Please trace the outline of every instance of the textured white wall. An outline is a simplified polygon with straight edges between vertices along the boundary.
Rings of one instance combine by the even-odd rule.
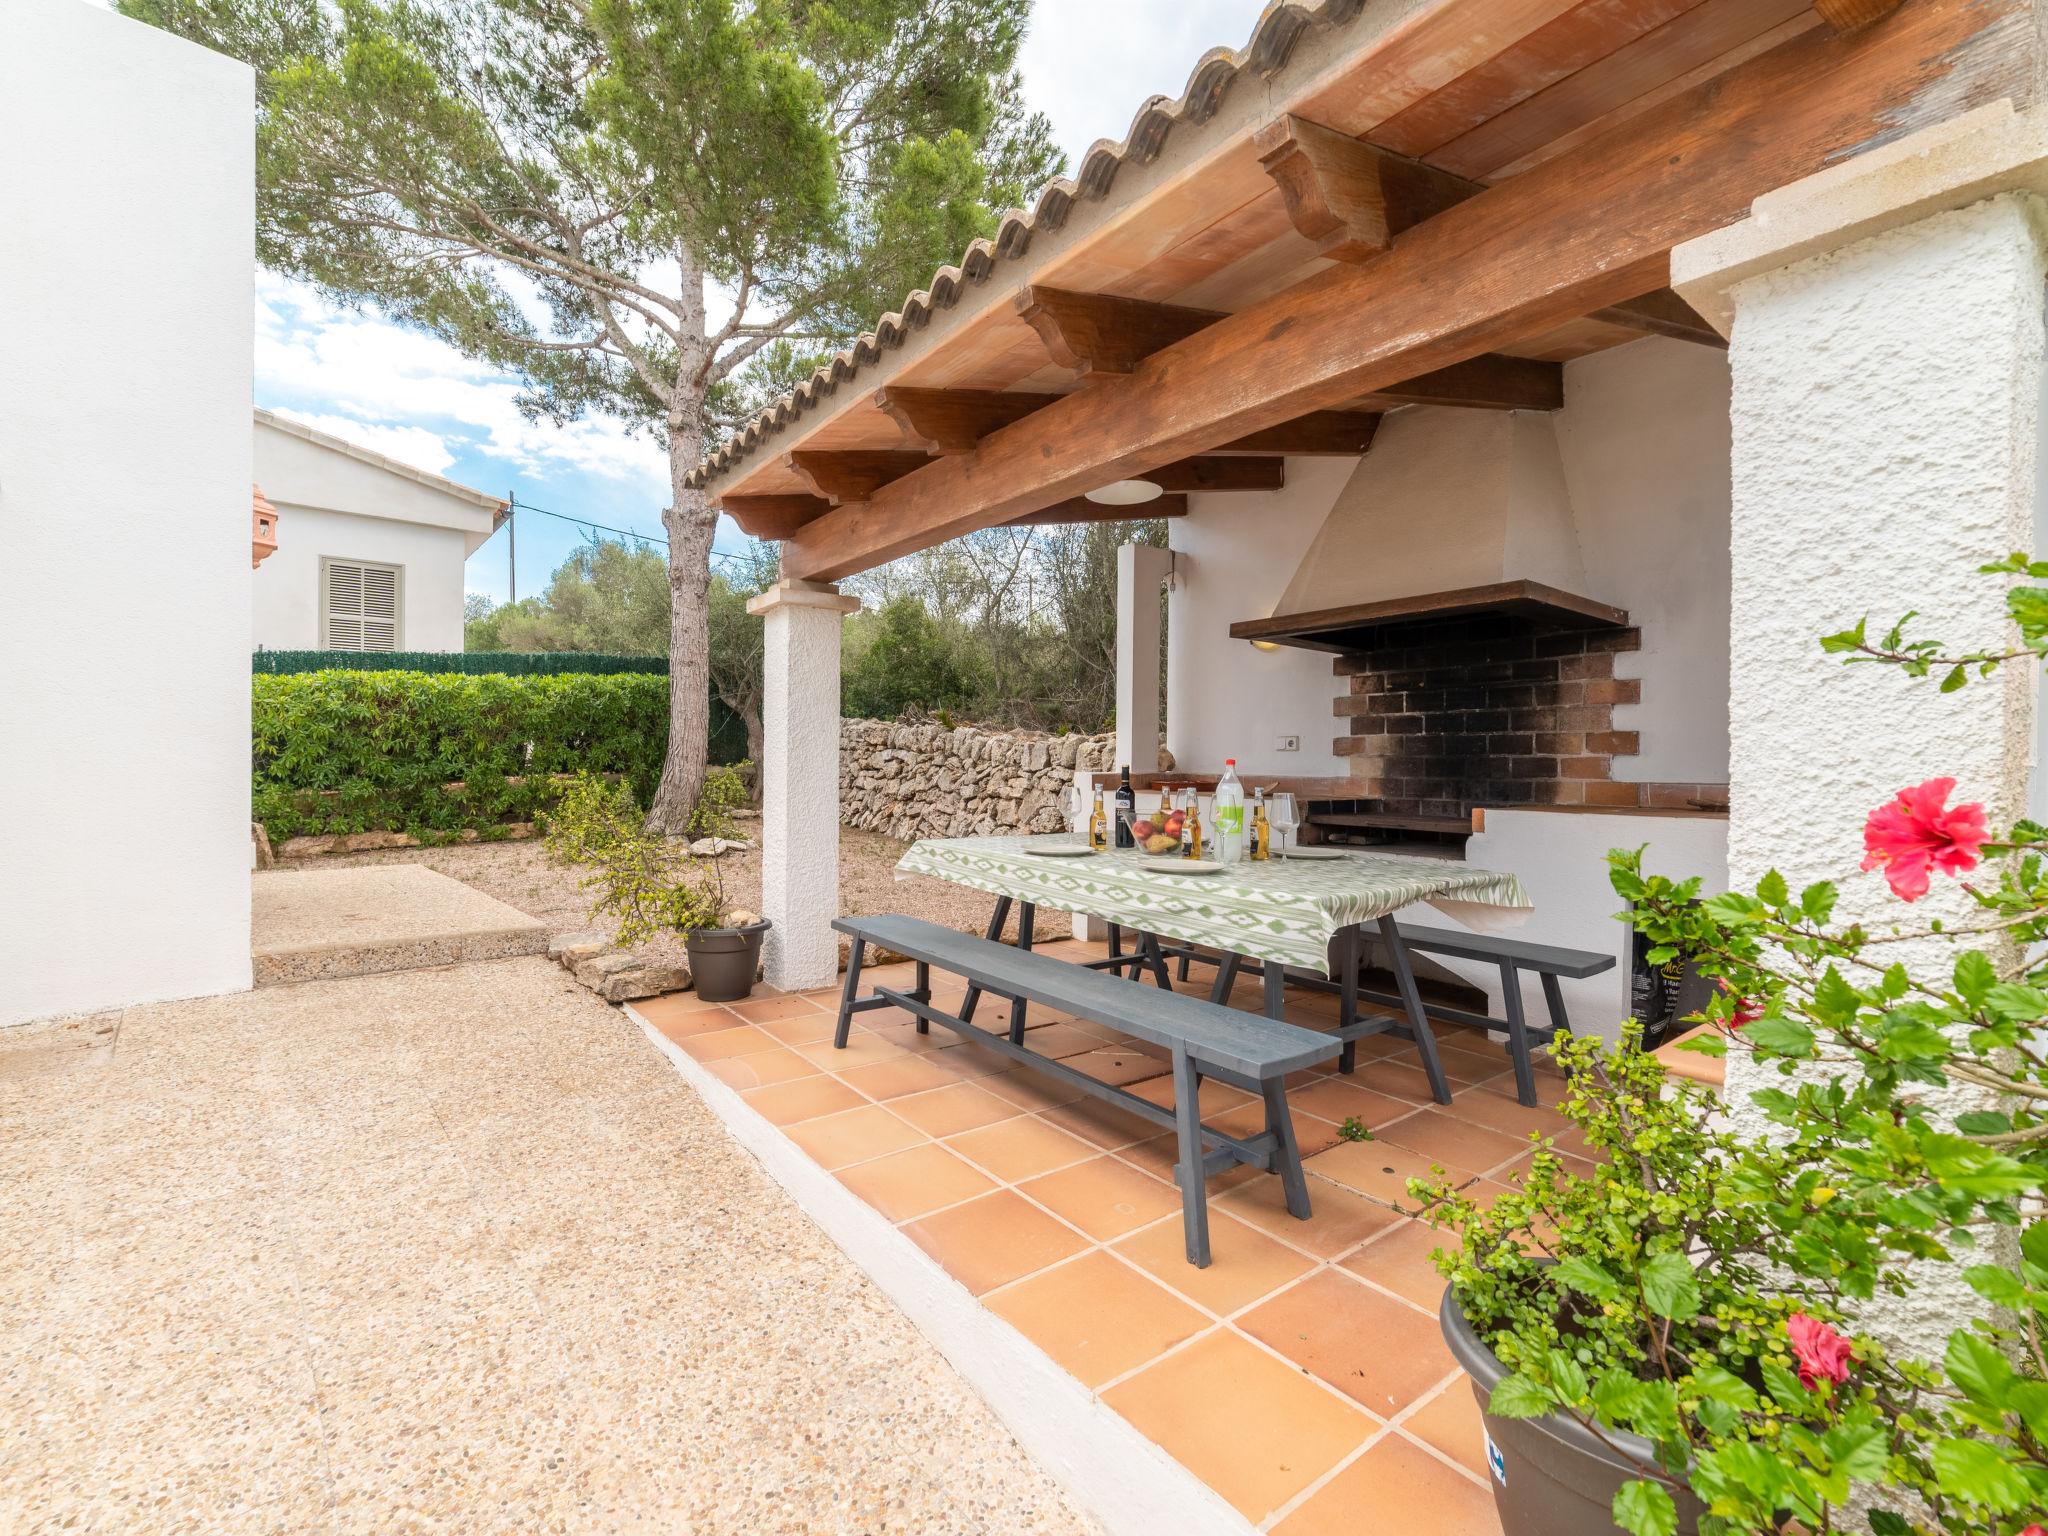
[[[1567,364],[1565,408],[1554,417],[1589,595],[1626,608],[1642,632],[1641,651],[1616,657],[1615,675],[1643,679],[1641,705],[1615,707],[1614,728],[1641,732],[1643,754],[1614,762],[1614,777],[1629,781],[1718,783],[1726,781],[1728,760],[1729,510],[1729,370],[1725,352],[1698,345],[1653,337]]]
[[[2034,672],[2018,667],[1949,696],[1876,668],[1847,668],[1820,653],[1815,636],[1869,614],[1877,625],[1917,608],[1926,632],[1966,644],[2001,634],[2001,584],[1973,573],[1981,560],[2028,544],[2035,534],[2044,347],[2042,213],[2034,199],[2010,194],[1869,238],[1737,284],[1732,352],[1734,430],[1731,879],[1740,888],[1777,866],[1794,884],[1837,877],[1845,894],[1838,917],[1883,927],[1970,911],[1951,881],[1910,910],[1891,897],[1878,874],[1856,874],[1864,816],[1900,788],[1940,774],[1959,779],[1958,798],[1985,801],[1994,825],[2023,809],[2033,748]],[[1979,1306],[1956,1271],[1923,1267],[1908,1297],[1873,1304],[1871,1321],[1894,1340],[1934,1353],[1952,1326]],[[1729,1056],[1727,1101],[1736,1126],[1760,1137],[1772,1133],[1747,1096],[1770,1079],[1737,1053]],[[1899,945],[1890,954],[1942,965],[1942,952]]]
[[[8,0],[0,27],[0,407],[0,791],[9,821],[0,890],[0,1024],[249,986],[249,538],[253,272],[252,74],[245,66],[79,0]]]
[[[460,652],[464,647],[463,621],[465,538],[459,530],[316,509],[282,500],[259,478],[267,494],[280,508],[279,547],[253,573],[253,645],[271,649],[323,649],[319,613],[322,557],[372,561],[402,566],[400,650]]]
[[[837,975],[837,936],[828,925],[838,913],[840,647],[843,616],[859,605],[829,585],[784,580],[749,603],[749,612],[764,616],[763,789],[763,913],[773,924],[765,940],[765,980],[784,991],[829,986]]]

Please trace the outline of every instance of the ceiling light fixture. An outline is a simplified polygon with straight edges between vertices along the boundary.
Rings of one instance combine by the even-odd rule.
[[[1163,494],[1163,488],[1156,483],[1143,479],[1124,479],[1084,493],[1084,498],[1093,503],[1112,506],[1138,505],[1155,500]]]

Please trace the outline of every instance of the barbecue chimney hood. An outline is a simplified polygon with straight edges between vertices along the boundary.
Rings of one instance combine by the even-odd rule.
[[[1232,637],[1343,653],[1368,648],[1392,625],[1489,614],[1518,616],[1547,627],[1625,627],[1626,611],[1582,595],[1586,584],[1575,521],[1550,414],[1417,407],[1389,414],[1307,551],[1271,617],[1232,624]]]

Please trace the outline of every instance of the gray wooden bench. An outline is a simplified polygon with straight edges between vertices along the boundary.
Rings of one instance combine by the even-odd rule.
[[[1306,1221],[1312,1211],[1283,1083],[1285,1077],[1338,1054],[1336,1038],[1180,993],[1138,986],[1099,971],[901,914],[836,918],[831,926],[850,937],[851,946],[834,1043],[845,1048],[855,1013],[894,1006],[914,1015],[921,1034],[933,1023],[1178,1134],[1176,1180],[1181,1187],[1186,1257],[1199,1268],[1210,1262],[1205,1179],[1239,1162],[1280,1176],[1289,1213]],[[930,972],[933,968],[967,979],[972,997],[985,990],[1021,1003],[1027,1001],[1108,1026],[1170,1052],[1175,1106],[1169,1110],[1031,1049],[1021,1007],[1013,1007],[1009,1030],[998,1034],[931,1004]],[[1256,1136],[1241,1139],[1201,1123],[1198,1086],[1207,1077],[1261,1096],[1266,1127]],[[915,984],[908,989],[878,985],[864,997],[860,991],[865,949],[870,943],[908,957],[915,963]]]

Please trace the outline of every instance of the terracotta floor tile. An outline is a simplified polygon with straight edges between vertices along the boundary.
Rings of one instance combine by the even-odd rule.
[[[1087,1143],[1031,1116],[1019,1116],[947,1138],[947,1146],[1006,1182],[1015,1183],[1082,1160],[1096,1150]]]
[[[1402,1421],[1402,1429],[1452,1458],[1482,1480],[1490,1476],[1485,1447],[1485,1435],[1479,1406],[1469,1383],[1460,1378]]]
[[[1376,1426],[1371,1417],[1314,1385],[1302,1375],[1225,1328],[1200,1339],[1108,1390],[1103,1400],[1215,1490],[1249,1520],[1260,1522],[1352,1452]],[[1416,1525],[1409,1531],[1454,1530],[1451,1526]]]
[[[914,1221],[902,1229],[972,1293],[979,1295],[1070,1257],[1089,1246],[1087,1240],[1011,1191],[1002,1190]]]
[[[734,1028],[689,1035],[677,1042],[686,1053],[700,1061],[711,1061],[780,1048],[776,1039],[750,1025],[742,1025]]]
[[[976,1080],[976,1085],[1026,1111],[1048,1110],[1084,1099],[1083,1092],[1044,1074],[1027,1070],[1019,1071]]]
[[[1013,1117],[1023,1112],[1019,1107],[976,1082],[954,1082],[930,1092],[912,1094],[892,1101],[890,1109],[933,1137],[944,1137]]]
[[[1340,1125],[1309,1114],[1296,1113],[1292,1116],[1299,1156],[1305,1159],[1327,1149],[1343,1139]]]
[[[1256,1225],[1285,1241],[1329,1260],[1403,1219],[1387,1208],[1328,1182],[1317,1182],[1310,1188],[1312,1216],[1304,1222],[1287,1213],[1283,1188],[1277,1176],[1259,1176],[1216,1195],[1214,1207]]]
[[[1288,1092],[1289,1102],[1297,1111],[1339,1124],[1354,1116],[1375,1133],[1394,1120],[1414,1112],[1415,1103],[1370,1090],[1347,1075],[1321,1075],[1310,1086]]]
[[[1513,1067],[1504,1046],[1494,1046],[1480,1038],[1455,1042],[1440,1036],[1438,1042],[1440,1057],[1447,1075],[1455,1081],[1474,1083],[1490,1080]]]
[[[960,1036],[938,1024],[921,1033],[915,1028],[916,1020],[911,1016],[891,1009],[858,1016],[864,1028],[896,1047],[910,1053],[927,1053],[951,1048],[960,1044]]]
[[[848,1188],[893,1222],[905,1221],[993,1190],[995,1184],[934,1143],[927,1143],[840,1170],[837,1176]]]
[[[858,1094],[826,1073],[743,1092],[745,1101],[773,1124],[786,1127],[799,1122],[857,1107],[864,1102]]]
[[[1010,1075],[1019,1071],[1019,1064],[1010,1058],[972,1043],[962,1043],[932,1054],[931,1059],[956,1080],[979,1080],[1000,1075]]]
[[[1397,1433],[1386,1436],[1272,1529],[1274,1536],[1414,1536],[1421,1532],[1455,1533],[1459,1536],[1498,1536],[1500,1527],[1492,1493]]]
[[[816,1065],[786,1048],[774,1047],[770,1049],[706,1063],[707,1069],[716,1077],[734,1087],[742,1089],[789,1081],[819,1074]]]
[[[693,1013],[724,1006],[701,998],[693,991],[684,991],[636,1001],[632,1006],[638,1014],[664,1033],[671,1022]]]
[[[1522,1106],[1514,1096],[1511,1077],[1503,1093],[1487,1087],[1469,1094],[1459,1094],[1446,1112],[1472,1123],[1482,1125],[1524,1140],[1533,1131],[1545,1136],[1562,1138],[1576,1129],[1552,1108]]]
[[[1040,1054],[1055,1060],[1101,1049],[1104,1043],[1098,1035],[1066,1022],[1049,1022],[1042,1025],[1034,1024],[1026,1030],[1026,1047]]]
[[[1221,1212],[1212,1201],[1209,1212],[1212,1263],[1200,1270],[1187,1261],[1181,1220],[1174,1216],[1113,1244],[1117,1250],[1175,1290],[1219,1314],[1230,1314],[1307,1272],[1315,1262],[1277,1242],[1258,1229]]]
[[[1395,1058],[1369,1062],[1361,1060],[1356,1071],[1348,1079],[1376,1092],[1417,1103],[1434,1102],[1427,1078],[1411,1045],[1403,1055]]]
[[[1447,1282],[1428,1256],[1437,1248],[1456,1248],[1459,1240],[1452,1234],[1438,1231],[1418,1220],[1404,1220],[1396,1229],[1372,1241],[1342,1261],[1345,1268],[1422,1307],[1434,1310],[1440,1301]]]
[[[1441,1337],[1436,1317],[1375,1291],[1341,1270],[1325,1267],[1238,1318],[1235,1324],[1383,1419],[1395,1415],[1458,1369]]]
[[[1018,1189],[1099,1241],[1112,1240],[1146,1223],[1181,1209],[1178,1190],[1138,1171],[1110,1156],[1098,1156],[1084,1163],[1019,1184]]]
[[[1253,1096],[1229,1085],[1211,1080],[1201,1082],[1198,1097],[1202,1116],[1205,1122],[1248,1104],[1261,1102]],[[1162,1108],[1173,1110],[1176,1106],[1175,1085],[1170,1074],[1135,1083],[1130,1089],[1135,1095]]]
[[[678,1042],[692,1036],[740,1027],[746,1023],[727,1008],[717,1005],[703,1005],[689,1011],[662,1014],[656,1026],[665,1037]]]
[[[836,1029],[836,1019],[834,1015],[814,1010],[809,1010],[786,1017],[766,1020],[759,1027],[786,1045],[803,1046],[830,1041]],[[854,1024],[853,1039],[859,1040],[864,1033],[858,1016]]]
[[[909,1053],[878,1035],[861,1031],[852,1032],[844,1049],[832,1044],[829,1029],[824,1039],[813,1042],[794,1043],[797,1052],[828,1072],[843,1072],[856,1067],[904,1059]],[[763,1032],[773,1033],[773,1025],[765,1026]]]
[[[905,1149],[926,1140],[923,1134],[877,1105],[862,1106],[787,1127],[786,1134],[821,1167],[829,1171]]]
[[[1405,1211],[1420,1209],[1420,1202],[1408,1195],[1407,1184],[1410,1177],[1433,1181],[1437,1179],[1428,1157],[1378,1140],[1366,1142],[1343,1142],[1304,1161],[1308,1172]],[[1469,1171],[1452,1171],[1447,1182],[1463,1185],[1474,1177]]]
[[[1042,1111],[1044,1119],[1100,1147],[1111,1150],[1162,1135],[1161,1126],[1118,1106],[1093,1097],[1082,1097],[1072,1102]]]
[[[1426,1108],[1378,1132],[1380,1141],[1409,1149],[1451,1169],[1484,1173],[1510,1162],[1528,1151],[1528,1144],[1510,1134],[1470,1123],[1437,1109]]]
[[[887,1100],[908,1094],[921,1093],[952,1085],[956,1079],[923,1056],[905,1053],[899,1059],[850,1068],[839,1073],[841,1080],[872,1098]]]
[[[988,1309],[1015,1326],[1071,1374],[1091,1389],[1133,1370],[1212,1324],[1212,1319],[1105,1252],[1095,1251],[1032,1276],[989,1296]]]
[[[730,1005],[735,1013],[753,1023],[761,1023],[810,1017],[825,1012],[817,1003],[796,994],[772,997],[757,997]]]
[[[1131,1085],[1160,1075],[1165,1067],[1159,1059],[1136,1051],[1105,1048],[1067,1058],[1066,1064],[1101,1082],[1119,1086]]]

